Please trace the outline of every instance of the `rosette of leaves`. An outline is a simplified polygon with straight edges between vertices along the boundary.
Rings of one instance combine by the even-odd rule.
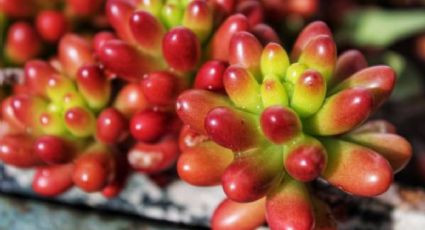
[[[396,134],[393,126],[385,121],[364,122],[390,95],[394,87],[396,78],[393,70],[387,66],[368,66],[362,54],[355,50],[350,50],[337,57],[337,51],[329,28],[322,22],[312,22],[301,32],[289,56],[283,47],[276,43],[269,43],[264,46],[251,34],[246,32],[235,33],[229,44],[229,67],[209,72],[214,61],[206,63],[199,71],[195,81],[197,89],[188,90],[180,95],[177,101],[177,113],[186,125],[181,134],[180,145],[183,151],[178,162],[178,171],[181,178],[192,184],[202,186],[221,184],[227,198],[217,209],[212,220],[213,229],[252,229],[263,224],[266,219],[271,229],[331,229],[336,228],[325,204],[311,194],[309,182],[319,178],[350,194],[369,197],[378,195],[386,191],[392,182],[394,173],[402,169],[411,157],[411,146],[404,138]]]
[[[107,71],[113,74],[125,84],[124,88],[118,93],[117,100],[120,110],[130,120],[129,129],[131,136],[138,142],[130,149],[128,160],[131,166],[138,171],[147,172],[157,172],[157,166],[166,159],[175,159],[163,164],[169,166],[176,161],[178,136],[169,136],[169,129],[179,130],[181,126],[175,113],[174,106],[178,94],[190,86],[195,72],[204,58],[211,57],[222,60],[227,60],[228,56],[227,52],[231,36],[237,31],[249,31],[254,33],[265,42],[278,40],[276,33],[268,26],[259,22],[254,23],[245,16],[241,14],[230,15],[234,10],[235,1],[208,1],[202,0],[178,1],[165,1],[159,0],[143,1],[109,0],[106,5],[107,18],[118,36],[107,32],[98,33],[95,38],[96,43],[95,50],[96,55]],[[132,99],[133,95],[137,95],[137,99]]]
[[[49,61],[37,60],[31,60],[26,63],[24,69],[24,81],[13,85],[12,94],[2,101],[1,121],[2,129],[0,140],[0,159],[6,164],[21,168],[36,168],[32,185],[34,191],[44,196],[54,196],[59,195],[75,185],[86,192],[102,192],[105,197],[117,196],[125,184],[129,166],[126,163],[126,152],[121,150],[119,146],[127,137],[127,121],[117,107],[110,106],[113,100],[111,80],[94,58],[92,45],[87,39],[75,34],[67,34],[59,41],[58,55]]]

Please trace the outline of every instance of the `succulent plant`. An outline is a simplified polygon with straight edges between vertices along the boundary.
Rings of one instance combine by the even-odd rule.
[[[203,57],[210,56],[216,59],[227,59],[226,50],[222,47],[227,47],[231,34],[237,31],[269,31],[267,39],[279,40],[277,36],[272,29],[259,21],[253,25],[249,25],[249,19],[241,15],[234,15],[221,24],[217,17],[230,13],[227,4],[234,5],[233,1],[226,2],[201,0],[179,1],[142,1],[108,0],[106,7],[107,15],[112,26],[120,39],[109,38],[102,43],[102,47],[96,51],[100,59],[109,70],[125,80],[132,81],[139,81],[145,74],[158,71],[166,71],[178,76],[175,78],[182,78],[189,73],[193,72]]]
[[[157,172],[174,164],[178,153],[178,134],[181,124],[174,110],[175,101],[179,93],[188,88],[192,83],[194,74],[199,67],[201,60],[210,56],[219,59],[228,60],[223,48],[229,46],[230,36],[237,31],[257,31],[262,40],[278,40],[276,33],[268,26],[259,22],[255,25],[251,25],[248,18],[240,14],[230,15],[232,8],[227,7],[232,1],[225,2],[200,0],[180,1],[142,1],[108,0],[106,6],[106,10],[109,21],[116,32],[117,36],[108,32],[102,32],[97,34],[94,39],[96,56],[110,74],[123,82],[124,86],[119,91],[114,103],[116,108],[129,120],[129,131],[133,139],[137,141],[129,151],[128,162],[137,171],[152,173]],[[267,35],[261,31],[268,31]]]
[[[4,45],[1,37],[0,45],[5,47],[0,54],[2,57],[0,64],[7,66],[22,66],[29,60],[49,54],[54,53],[55,49],[52,49],[68,31],[80,31],[83,23],[86,29],[88,25],[92,28],[98,27],[103,28],[108,25],[101,22],[103,16],[101,9],[104,4],[104,0],[70,0],[64,1],[52,0],[2,0],[0,3],[0,28],[1,36],[5,35]]]
[[[116,196],[125,183],[128,168],[125,164],[126,154],[117,151],[118,145],[127,137],[127,120],[117,109],[110,107],[112,92],[111,81],[94,59],[92,46],[89,41],[75,34],[67,34],[59,41],[58,56],[49,62],[38,60],[33,60],[26,62],[24,70],[24,83],[15,85],[13,93],[2,102],[2,123],[7,125],[9,130],[2,134],[0,141],[0,158],[7,164],[23,168],[36,167],[36,172],[33,179],[33,189],[42,195],[49,196],[58,195],[75,185],[88,192],[103,191],[106,197]]]
[[[75,185],[86,192],[102,192],[105,197],[115,197],[124,186],[130,169],[149,174],[155,174],[172,167],[176,161],[179,177],[191,184],[201,186],[221,185],[227,197],[217,208],[212,218],[212,229],[252,229],[267,222],[271,229],[335,229],[335,223],[326,204],[315,197],[311,183],[317,180],[328,183],[350,194],[369,197],[381,194],[389,188],[394,174],[403,168],[411,157],[411,146],[404,138],[396,134],[394,126],[384,120],[366,121],[389,98],[397,78],[392,68],[383,65],[369,67],[363,55],[358,50],[349,50],[339,56],[330,30],[322,21],[313,22],[300,33],[290,54],[284,49],[276,32],[264,20],[284,17],[294,13],[303,18],[310,17],[317,9],[318,1],[230,0],[68,0],[63,5],[56,1],[34,0],[0,0],[0,32],[7,30],[1,64],[25,64],[25,82],[13,86],[13,93],[2,101],[0,128],[0,158],[4,163],[22,168],[36,167],[32,185],[34,191],[45,196],[57,196]],[[107,19],[114,32],[104,31],[83,36],[66,33],[88,19],[95,24],[103,20],[99,10],[104,4]],[[57,55],[48,61],[30,60],[43,53],[45,43],[58,44]],[[30,24],[27,19],[34,19],[35,27]]]
[[[293,47],[290,57],[282,46],[274,42],[263,45],[249,32],[237,32],[232,36],[229,47],[229,68],[221,67],[219,72],[213,75],[207,70],[200,71],[195,81],[200,88],[186,91],[178,97],[176,111],[186,126],[181,132],[180,145],[183,150],[178,162],[178,173],[182,179],[192,184],[201,186],[221,184],[228,198],[217,209],[212,220],[213,229],[251,229],[263,223],[266,218],[271,229],[318,229],[333,228],[332,221],[326,217],[327,207],[310,193],[309,182],[319,178],[348,193],[360,196],[375,196],[387,191],[393,179],[393,174],[405,166],[411,155],[411,146],[405,139],[395,133],[391,125],[384,121],[364,122],[389,97],[396,80],[395,73],[389,66],[377,66],[367,67],[367,62],[359,51],[349,50],[338,57],[330,29],[322,22],[318,21],[310,24],[301,32]],[[207,84],[202,81],[211,81],[215,84]]]

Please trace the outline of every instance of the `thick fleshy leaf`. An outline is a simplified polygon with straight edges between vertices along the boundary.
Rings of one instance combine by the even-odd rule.
[[[305,20],[307,20],[314,17],[318,15],[320,4],[321,3],[315,0],[307,0],[303,1],[295,0],[291,0],[287,2],[283,2],[279,1],[281,4],[281,11],[287,9],[288,13],[291,15],[293,14],[303,18]],[[280,17],[285,19],[285,13],[282,14],[284,15],[276,15],[277,17],[281,16]],[[277,9],[278,7],[279,9],[279,5],[275,5]],[[282,5],[287,5],[286,7],[282,7]],[[273,5],[269,5],[269,7],[273,7]]]
[[[176,98],[180,90],[182,84],[179,84],[179,77],[169,72],[163,71],[156,72],[152,72],[146,75],[145,76],[141,83],[142,89],[143,87],[143,92],[146,98],[150,103],[163,106],[170,105],[174,104]]]
[[[258,79],[260,79],[261,74],[260,70],[261,56],[263,48],[261,44],[254,35],[248,32],[242,31],[243,32],[238,32],[234,34],[230,41],[229,50],[229,63],[232,65],[238,65],[246,69],[254,75]]]
[[[137,83],[129,83],[124,86],[118,93],[115,99],[113,107],[114,107],[120,112],[127,118],[130,118],[134,114],[139,111],[143,110],[149,107],[149,104],[147,100],[144,95],[142,86]]]
[[[287,106],[289,98],[288,99],[288,94],[286,90],[284,85],[280,82],[280,80],[277,76],[273,75],[266,75],[268,76],[264,76],[263,82],[261,86],[261,97],[263,104],[265,108],[276,105]]]
[[[178,3],[174,2],[167,2],[162,8],[161,13],[161,17],[163,22],[168,29],[181,25],[182,20],[183,16],[183,10],[179,5]]]
[[[357,133],[352,134],[347,134],[346,139],[350,141],[367,147],[377,152],[387,159],[390,164],[395,172],[399,171],[407,164],[410,159],[412,155],[412,147],[408,141],[402,137],[398,135],[389,133]]]
[[[129,25],[129,21],[132,14],[134,10],[134,6],[129,1],[117,0],[107,0],[105,7],[106,14],[108,18],[108,21],[114,29],[119,37],[133,44],[134,40]]]
[[[292,83],[292,85],[296,84],[296,83],[301,75],[306,71],[307,67],[304,65],[300,63],[292,63],[287,69],[286,74],[284,79],[289,83]],[[292,95],[291,93],[290,95]]]
[[[24,17],[28,17],[34,14],[37,9],[37,7],[35,7],[36,2],[34,2],[31,0],[15,0],[13,1],[1,1],[0,4],[0,11],[5,14],[11,17],[16,17],[20,18]]]
[[[250,31],[260,42],[263,46],[267,45],[269,43],[275,43],[280,44],[282,43],[276,31],[270,26],[268,24],[260,23],[251,28]]]
[[[177,113],[182,121],[186,124],[190,125],[190,127],[196,131],[206,135],[206,133],[204,126],[204,122],[205,118],[210,110],[216,107],[221,106],[230,106],[230,103],[225,96],[207,91],[205,90],[193,89],[182,93],[177,99],[176,108]]]
[[[63,136],[67,133],[62,114],[60,113],[63,111],[49,111],[49,109],[47,109],[40,114],[37,120],[37,124],[36,124],[44,134],[53,135]]]
[[[213,28],[213,13],[206,1],[196,0],[192,0],[186,8],[183,18],[182,25],[188,28],[193,31],[201,42],[201,43],[205,41],[209,36]]]
[[[297,81],[294,85],[290,104],[292,109],[294,109],[300,117],[307,117],[312,115],[318,111],[321,107],[325,99],[326,95],[326,82],[319,72],[312,70],[307,70],[299,77]]]
[[[322,176],[326,180],[331,184],[346,192],[360,196],[375,196],[381,194],[387,190],[393,181],[393,171],[387,160],[378,153],[368,148],[355,144],[344,141],[333,139],[324,139],[322,141],[328,153],[328,164]]]
[[[291,54],[291,58],[293,61],[298,60],[302,52],[310,41],[319,36],[324,35],[331,37],[332,37],[332,33],[328,27],[324,22],[320,21],[316,21],[311,23],[303,29],[303,31],[299,34],[297,39],[293,47],[292,53]]]
[[[235,1],[231,0],[211,0],[210,3],[214,8],[214,10],[218,11],[221,17],[222,16],[228,15],[230,14],[234,11],[235,5]]]
[[[254,201],[263,197],[273,188],[273,186],[281,180],[284,174],[283,167],[283,162],[282,149],[275,146],[269,146],[271,147],[252,149],[238,156],[236,160],[227,168],[222,177],[222,183],[223,189],[227,196],[229,198],[237,202],[249,202]]]
[[[161,111],[143,110],[145,111],[140,111],[133,115],[130,120],[129,127],[130,133],[135,140],[142,142],[154,142],[158,140],[162,136],[165,134],[168,123],[167,114]]]
[[[58,102],[63,104],[61,104],[61,105],[64,110],[66,110],[70,108],[79,106],[82,107],[86,107],[86,103],[82,95],[78,92],[74,91],[70,91],[70,92],[65,93],[61,101]]]
[[[212,217],[211,226],[213,230],[250,230],[255,229],[259,227],[265,223],[265,199],[260,199],[256,201],[247,203],[239,203],[231,200],[227,198],[221,202],[221,203],[216,209]]]
[[[228,66],[227,62],[220,61],[214,60],[213,60],[205,62],[198,71],[196,76],[195,79],[194,87],[198,89],[203,89],[211,91],[223,91],[224,89],[223,80],[223,76],[225,71]]]
[[[117,110],[113,108],[106,108],[98,115],[96,125],[96,139],[101,142],[107,144],[114,144],[118,143],[122,141],[127,137],[128,131],[128,122],[126,118]]]
[[[260,86],[256,79],[248,70],[239,66],[230,66],[225,72],[223,76],[223,80],[224,86],[226,91],[233,103],[240,108],[248,110],[253,112],[257,112],[261,111],[262,107],[262,100],[260,94]]]
[[[385,66],[375,66],[366,68],[356,73],[339,84],[330,93],[335,93],[341,90],[351,88],[361,88],[366,89],[373,95],[374,103],[374,108],[379,107],[390,95],[395,85],[396,77],[395,72],[391,67]]]
[[[83,96],[89,107],[98,110],[102,108],[109,102],[111,90],[111,86],[110,83],[103,74],[99,66],[95,65],[85,65],[79,69],[77,74],[76,81],[79,91]]]
[[[42,50],[42,44],[41,40],[34,27],[30,24],[26,22],[14,22],[9,28],[4,46],[4,55],[11,61],[16,64],[22,65],[27,61],[39,55]]]
[[[11,106],[13,109],[14,114],[18,120],[24,124],[29,127],[36,127],[36,121],[39,116],[45,109],[47,105],[45,101],[41,97],[25,95],[17,95],[12,97],[11,102]]]
[[[96,33],[93,38],[92,44],[96,55],[97,55],[102,52],[101,51],[105,42],[109,40],[117,39],[117,37],[114,33],[107,31],[102,31],[97,33]]]
[[[74,184],[86,192],[93,192],[100,191],[113,179],[114,173],[116,167],[113,155],[105,146],[94,144],[87,149],[75,160],[74,165],[74,169],[72,173],[72,177]]]
[[[285,77],[286,71],[290,64],[288,56],[285,50],[279,44],[275,43],[270,43],[263,49],[261,59],[261,71],[263,75],[263,76],[272,75],[277,76],[282,79]]]
[[[160,21],[149,13],[144,11],[136,11],[131,15],[129,23],[130,25],[130,29],[134,38],[137,43],[138,47],[140,47],[143,51],[153,55],[161,55],[161,44],[162,38],[165,33],[165,29]]]
[[[74,164],[64,164],[60,165],[46,166],[37,168],[33,178],[32,185],[32,189],[37,193],[43,196],[47,196],[48,197],[53,196],[57,196],[65,192],[73,186],[72,176],[72,172],[74,168]]]
[[[43,164],[42,161],[38,156],[38,155],[33,152],[33,148],[34,139],[30,135],[26,134],[10,134],[4,136],[0,138],[0,157],[1,161],[7,164],[12,165],[16,167],[23,168],[28,168]]]
[[[6,98],[1,102],[1,116],[2,120],[10,125],[14,130],[18,132],[23,133],[25,132],[27,127],[26,127],[25,123],[20,120],[15,114],[12,104],[14,96],[10,96]]]
[[[264,14],[264,10],[261,2],[259,1],[253,1],[247,0],[249,1],[243,1],[238,3],[235,10],[237,13],[241,13],[246,16],[251,27],[252,27],[264,21],[265,16]]]
[[[261,129],[268,140],[276,144],[282,144],[288,142],[292,140],[301,133],[302,127],[301,122],[296,113],[292,110],[286,107],[280,106],[271,106],[264,110],[261,115],[260,120]]]
[[[297,60],[301,63],[304,64],[308,67],[320,72],[323,77],[328,81],[331,77],[334,71],[336,63],[337,55],[336,47],[335,43],[331,37],[327,36],[318,36],[310,41],[305,47],[302,51],[299,59]]]
[[[146,11],[156,17],[160,16],[162,5],[163,7],[163,1],[161,0],[142,0],[144,1],[139,1],[137,7],[138,9]]]
[[[322,145],[319,141],[311,137],[306,136],[302,136],[286,146],[284,150],[285,152],[284,166],[288,174],[297,180],[305,182],[311,181],[319,177],[322,172],[326,166],[327,156],[326,151]]]
[[[234,34],[240,31],[247,31],[249,28],[249,24],[247,18],[241,14],[238,14],[228,17],[223,24],[218,28],[213,37],[211,43],[211,55],[212,59],[215,59],[224,61],[228,61],[229,57],[229,48],[231,40]]]
[[[338,58],[336,64],[335,71],[329,82],[329,87],[330,89],[334,86],[352,75],[368,66],[368,64],[363,54],[357,50],[348,50],[341,54]]]
[[[251,114],[229,107],[216,107],[209,111],[205,118],[205,130],[209,137],[217,143],[227,148],[229,148],[235,151],[242,151],[259,145],[263,140],[260,130],[258,130],[258,126],[256,118]]]
[[[396,129],[394,125],[387,121],[378,119],[379,120],[375,120],[369,121],[363,124],[359,127],[350,132],[349,134],[369,133],[391,133],[395,134],[396,133]]]
[[[62,75],[55,74],[50,76],[46,89],[46,93],[49,99],[54,102],[58,103],[60,106],[63,101],[64,97],[67,93],[73,92],[77,92],[73,81],[69,78]]]
[[[40,114],[37,120],[36,126],[45,134],[62,136],[67,134],[66,128],[64,122],[63,117],[61,113],[63,111],[53,111],[49,110],[49,106],[47,109]]]
[[[225,170],[231,163],[234,155],[232,151],[218,145],[211,141],[206,141],[184,151],[179,158],[177,165],[177,170],[180,178],[193,185],[200,186],[207,186],[216,185],[221,182],[221,178]]]
[[[45,135],[37,138],[34,143],[33,148],[33,152],[39,156],[45,163],[50,164],[62,164],[71,162],[74,157],[76,150],[72,143],[63,138],[57,136],[49,135]]]
[[[115,39],[110,39],[112,40],[105,41],[103,46],[101,50],[98,55],[100,60],[105,66],[106,68],[125,80],[130,81],[137,81],[141,79],[145,73],[159,69],[162,67],[162,63],[157,61],[153,58],[148,56],[141,53],[133,47],[123,41]]]
[[[46,96],[46,88],[48,83],[49,77],[50,76],[56,73],[56,72],[53,67],[48,64],[47,62],[39,60],[31,60],[26,63],[24,68],[25,70],[25,84],[26,84],[31,88],[33,92],[30,92],[37,95]]]
[[[52,10],[43,10],[38,13],[34,23],[38,33],[43,40],[50,43],[57,43],[60,39],[69,29],[69,23],[64,11]]]
[[[91,1],[83,0],[67,0],[65,6],[66,4],[66,12],[70,12],[71,15],[75,17],[87,17],[92,16],[98,13],[102,7],[104,3],[104,1],[100,0],[89,0]]]
[[[314,216],[314,212],[308,190],[304,184],[289,177],[285,177],[282,182],[275,190],[268,194],[266,204],[267,222],[272,230],[286,230],[290,229],[305,230],[310,230],[314,228],[315,221]]]
[[[75,78],[77,72],[80,67],[84,65],[91,64],[95,64],[95,61],[92,53],[93,53],[90,43],[83,38],[78,35],[74,34],[66,34],[60,41],[58,51],[59,58],[63,69],[66,74],[71,78]]]
[[[79,137],[86,137],[90,136],[95,133],[96,127],[96,120],[94,114],[89,110],[83,107],[74,107],[65,111],[64,115],[65,125],[69,132],[73,134],[74,136]]]
[[[167,32],[162,41],[162,48],[163,55],[165,59],[169,66],[179,71],[186,72],[191,71],[195,68],[197,64],[200,59],[201,52],[200,43],[198,39],[194,33],[190,30],[186,28],[182,27],[177,27]]]
[[[337,135],[348,131],[359,125],[365,120],[367,119],[373,109],[373,99],[369,92],[365,89],[355,88],[357,89],[346,89],[326,99],[322,107],[317,113],[303,121],[304,128],[307,133],[319,135]]]

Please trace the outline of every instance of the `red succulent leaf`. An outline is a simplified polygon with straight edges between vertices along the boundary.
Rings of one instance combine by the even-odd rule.
[[[96,147],[90,148],[80,155],[76,160],[74,164],[74,168],[72,176],[74,182],[76,186],[87,192],[91,192],[100,191],[110,182],[114,175],[113,174],[116,166],[112,154],[104,149]]]
[[[10,134],[4,136],[0,138],[0,158],[4,163],[18,167],[23,168],[27,168],[36,166],[41,165],[42,162],[40,158],[34,153],[32,148],[34,140],[30,135],[26,134]]]
[[[320,21],[316,21],[312,23],[311,23],[305,27],[299,35],[293,47],[293,49],[291,55],[291,59],[295,61],[296,60],[298,60],[302,52],[310,41],[314,39],[319,36],[324,35],[331,37],[332,37],[332,33],[328,27],[324,22]]]
[[[46,88],[51,75],[53,75],[56,73],[55,69],[51,66],[47,62],[39,60],[32,60],[27,62],[26,63],[24,68],[25,72],[25,83],[27,86],[31,88],[32,92],[31,93],[42,96],[46,96]]]
[[[120,38],[133,43],[134,39],[131,32],[129,24],[130,17],[134,10],[133,4],[129,1],[121,0],[108,0],[106,3],[105,9],[108,20],[111,25],[115,30],[117,34]]]
[[[205,118],[205,129],[209,137],[217,143],[227,148],[229,148],[235,151],[242,151],[256,146],[262,142],[263,140],[261,133],[256,124],[255,117],[248,113],[229,107],[216,107],[209,111]]]
[[[14,22],[10,27],[7,33],[7,37],[4,45],[5,55],[13,62],[18,64],[22,64],[40,54],[42,47],[41,40],[39,36],[33,27],[29,24],[25,22]]]
[[[253,202],[245,203],[240,203],[233,201],[229,199],[224,199],[221,203],[216,209],[213,215],[211,222],[212,222],[211,226],[213,230],[232,230],[236,229],[245,230],[255,229],[255,228],[259,227],[265,223],[265,199],[261,199]]]
[[[246,17],[240,14],[236,14],[231,16],[227,18],[219,28],[215,32],[211,41],[211,58],[214,59],[224,61],[228,61],[229,56],[229,52],[230,42],[234,34],[240,31],[246,31],[249,29],[249,25],[248,21]]]
[[[230,42],[229,49],[229,63],[232,65],[238,65],[250,71],[256,77],[260,75],[260,61],[263,47],[259,41],[251,33],[245,32],[239,32],[235,33]]]
[[[305,185],[290,178],[286,177],[278,187],[267,196],[266,206],[267,222],[271,229],[283,230],[290,229],[309,230],[314,228],[315,223],[314,212],[309,195],[309,193]]]
[[[176,105],[176,109],[177,113],[182,121],[187,124],[196,131],[202,134],[206,134],[204,126],[204,122],[205,118],[210,110],[218,106],[229,106],[230,102],[226,98],[225,96],[207,91],[205,90],[193,89],[184,92],[178,97]]]
[[[200,186],[210,186],[220,184],[222,175],[233,159],[233,152],[230,150],[220,146],[211,141],[205,141],[193,147],[186,149],[178,159],[177,170],[180,178],[193,185]]]
[[[260,148],[251,150],[237,157],[235,161],[227,168],[222,177],[222,185],[224,191],[229,198],[237,202],[250,202],[264,197],[273,187],[277,183],[281,180],[284,173],[283,168],[283,162],[281,149],[275,147],[271,147],[266,149]]]
[[[387,159],[390,164],[395,172],[399,171],[407,164],[410,159],[412,155],[412,147],[408,141],[402,137],[398,135],[390,133],[355,133],[347,135],[347,139],[355,143],[362,145],[371,149],[377,152]]]
[[[95,62],[93,57],[91,44],[86,40],[78,35],[74,34],[65,34],[60,41],[58,51],[58,55],[64,71],[69,77],[74,78],[76,75],[79,68],[84,65],[90,64],[94,64]]]
[[[96,138],[100,141],[106,144],[113,144],[118,143],[124,140],[128,133],[128,123],[126,118],[117,109],[113,108],[105,108],[99,115],[97,119],[96,128]]]
[[[387,191],[393,180],[393,171],[387,160],[378,153],[368,148],[355,144],[344,141],[332,139],[327,139],[322,141],[328,153],[328,165],[323,174],[323,178],[333,185],[349,193],[360,196],[375,196]]]
[[[359,71],[367,67],[369,65],[368,64],[363,54],[357,50],[348,50],[343,53],[339,56],[337,60],[334,74],[330,80],[329,83],[329,89],[332,89],[332,87],[349,77]]]
[[[194,33],[190,30],[186,28],[182,27],[176,27],[167,32],[163,39],[162,44],[162,49],[163,55],[165,59],[169,66],[179,71],[185,72],[194,70],[200,59],[201,51],[200,43],[198,39]]]
[[[161,63],[159,63],[153,58],[141,53],[136,49],[127,43],[123,41],[116,39],[111,39],[104,42],[102,48],[98,54],[99,59],[105,66],[109,70],[113,72],[125,80],[133,82],[141,80],[144,74],[158,69],[161,67]]]
[[[373,67],[366,68],[357,72],[336,86],[330,93],[332,94],[344,89],[353,88],[361,88],[366,89],[373,95],[374,107],[375,109],[381,105],[390,95],[395,85],[396,78],[396,74],[394,70],[390,67],[386,66],[371,66]]]
[[[32,189],[37,193],[43,196],[48,196],[48,197],[60,195],[70,189],[73,185],[72,176],[72,172],[74,168],[74,164],[63,164],[61,165],[45,166],[37,168],[33,178],[32,185]]]
[[[356,88],[354,89],[346,89],[326,99],[321,109],[314,115],[304,120],[303,124],[307,132],[312,134],[331,135],[341,134],[350,130],[361,124],[369,116],[373,109],[373,97],[366,89]]]
[[[129,23],[130,29],[134,38],[137,43],[138,47],[139,47],[144,51],[151,54],[157,55],[161,53],[161,42],[162,38],[165,33],[165,29],[159,20],[146,11],[136,11],[131,15]]]

